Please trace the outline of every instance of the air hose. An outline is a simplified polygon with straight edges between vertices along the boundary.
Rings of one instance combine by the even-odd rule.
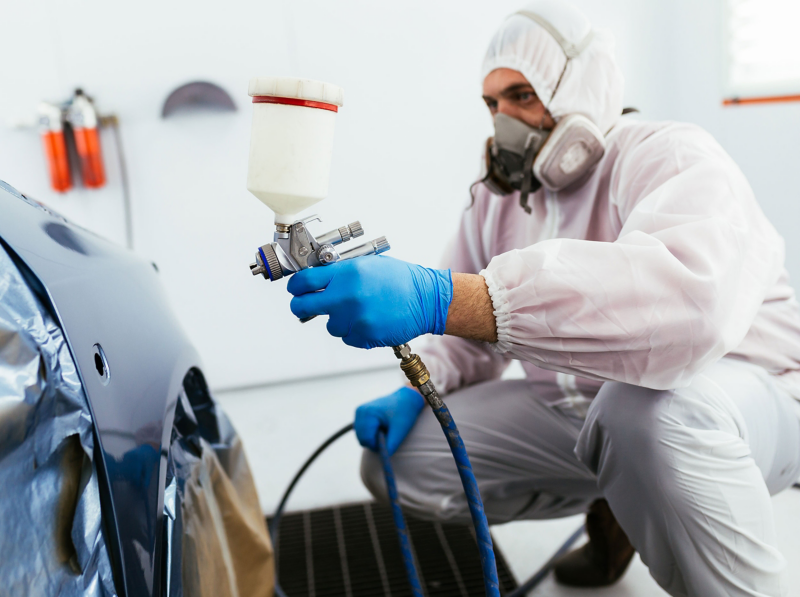
[[[487,597],[500,597],[500,590],[491,535],[476,480],[463,442],[449,410],[437,393],[426,368],[418,355],[413,355],[407,344],[393,348],[401,363],[401,368],[412,385],[417,388],[426,400],[440,423],[455,460],[468,502],[476,536],[484,579],[484,584]],[[386,446],[385,431],[380,429],[378,437],[379,450],[393,516],[406,572],[414,597],[424,597],[415,562],[410,540],[400,505],[395,478]],[[269,533],[277,554],[279,524],[289,497],[300,478],[321,453],[336,440],[354,428],[352,423],[342,428],[325,441],[306,461],[293,479],[285,492],[271,521]],[[554,559],[566,551],[583,533],[582,525],[543,567],[529,580],[507,597],[520,597],[532,589],[544,579]],[[275,591],[277,597],[287,597],[279,585],[276,572]]]
[[[397,533],[404,565],[411,589],[413,597],[424,597],[417,568],[414,559],[414,555],[404,517],[399,502],[399,495],[397,490],[395,478],[386,444],[385,430],[381,429],[378,434],[379,453],[386,482],[393,518]]]
[[[467,499],[478,545],[486,595],[488,597],[500,597],[500,591],[492,539],[479,490],[467,452],[456,425],[447,407],[437,392],[430,378],[429,372],[419,356],[412,353],[407,343],[393,348],[396,357],[401,360],[400,366],[411,385],[421,393],[433,411],[442,428],[456,463],[457,467]]]
[[[292,492],[302,476],[314,461],[332,444],[338,439],[354,429],[354,424],[350,423],[337,431],[320,445],[308,459],[304,463],[294,477],[285,491],[269,525],[269,535],[277,558],[278,544],[278,532],[281,520],[285,507]],[[276,568],[275,575],[275,595],[278,597],[288,597],[279,585],[278,575]]]
[[[349,423],[337,431],[320,445],[304,463],[295,475],[284,493],[272,518],[269,529],[271,540],[277,554],[279,546],[277,540],[280,523],[285,507],[292,492],[300,479],[310,466],[331,444],[344,435],[353,430],[353,424]],[[581,525],[559,548],[551,558],[524,583],[506,597],[522,597],[537,586],[547,575],[556,559],[567,551],[582,535],[585,527]],[[286,593],[280,588],[276,573],[275,591],[276,597],[287,597]],[[399,502],[395,501],[392,505],[393,513],[399,510]],[[391,472],[392,481],[394,482],[394,476]]]

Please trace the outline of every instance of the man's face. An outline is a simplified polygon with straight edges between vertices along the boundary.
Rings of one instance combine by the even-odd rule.
[[[483,85],[483,98],[492,115],[499,113],[515,118],[533,127],[541,127],[550,131],[556,124],[526,78],[518,71],[505,68],[501,68],[493,71],[486,76]]]

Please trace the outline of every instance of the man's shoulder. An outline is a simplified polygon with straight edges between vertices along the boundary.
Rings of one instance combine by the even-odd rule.
[[[660,140],[680,142],[685,140],[695,142],[701,138],[706,139],[713,139],[710,134],[701,127],[691,123],[672,121],[657,121],[626,119],[621,119],[619,123],[613,127],[607,136],[607,142],[609,146],[630,149],[650,140]]]
[[[632,119],[621,122],[610,131],[607,137],[607,152],[615,157],[615,161],[644,152],[652,153],[654,157],[659,154],[670,155],[677,151],[681,153],[688,151],[692,153],[698,152],[704,155],[726,155],[713,136],[700,126],[691,123],[672,121],[649,121]]]

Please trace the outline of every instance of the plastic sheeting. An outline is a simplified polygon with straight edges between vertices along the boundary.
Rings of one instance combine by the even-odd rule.
[[[175,488],[176,502],[180,500],[181,508],[175,507],[165,501],[165,514],[171,517],[172,535],[181,536],[182,580],[183,595],[195,597],[272,597],[274,585],[274,561],[272,547],[252,477],[241,442],[224,414],[210,397],[201,374],[194,369],[186,377],[182,394],[176,410],[168,470],[167,486]],[[168,564],[172,578],[178,574],[177,566],[172,561]],[[170,582],[170,596],[175,595],[174,582]]]
[[[0,244],[0,574],[4,596],[95,596],[116,595],[105,538],[102,529],[98,478],[93,456],[94,442],[90,410],[75,365],[60,327],[31,290],[23,275]]]

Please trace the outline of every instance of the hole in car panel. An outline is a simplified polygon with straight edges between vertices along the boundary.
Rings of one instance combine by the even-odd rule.
[[[104,385],[108,384],[110,377],[110,373],[107,359],[102,347],[99,343],[93,346],[94,352],[94,363],[96,372],[100,378],[101,383]]]

